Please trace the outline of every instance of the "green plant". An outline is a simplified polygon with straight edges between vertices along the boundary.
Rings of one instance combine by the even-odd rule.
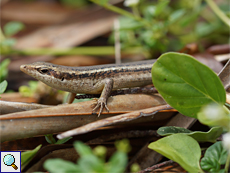
[[[6,89],[8,84],[6,80],[4,80],[4,81],[0,83],[0,94],[4,93]],[[1,97],[0,96],[0,98],[1,98]]]
[[[44,168],[50,172],[54,172],[56,173],[60,172],[64,173],[81,172],[96,172],[94,173],[100,172],[115,173],[124,172],[128,160],[127,155],[127,149],[129,149],[129,145],[127,140],[123,140],[115,144],[118,146],[117,150],[106,163],[105,159],[106,149],[105,147],[99,146],[97,147],[93,150],[88,146],[79,141],[74,143],[74,146],[80,157],[77,162],[77,164],[75,164],[71,162],[60,159],[48,159],[44,164]]]
[[[4,59],[0,64],[0,82],[1,82],[6,79],[6,78],[8,74],[8,66],[10,63],[10,59],[6,58],[8,59]]]
[[[11,37],[20,31],[24,28],[24,26],[21,22],[11,21],[12,22],[8,22],[3,28],[3,33],[1,29],[0,30],[0,46],[1,54],[6,54],[12,51],[13,51],[12,45],[13,46],[16,42],[16,40],[12,38]]]
[[[43,145],[40,145],[38,146],[34,149],[30,151],[28,151],[22,152],[21,157],[21,169],[24,169],[25,167],[32,159],[41,147]]]
[[[22,96],[26,97],[30,97],[33,96],[37,89],[38,83],[37,81],[29,81],[28,84],[30,86],[20,86],[19,88],[19,92]]]
[[[100,0],[91,0],[91,1],[108,9],[122,15],[120,18],[120,38],[122,47],[124,50],[131,47],[134,49],[139,48],[140,52],[145,54],[148,57],[160,52],[165,52],[171,50],[179,50],[185,45],[192,42],[200,43],[202,40],[206,40],[216,42],[214,38],[218,37],[218,41],[229,42],[224,37],[228,36],[228,25],[223,25],[222,21],[227,22],[229,21],[228,17],[217,6],[212,0],[206,0],[207,4],[202,2],[202,0],[189,1],[189,3],[182,0],[172,1],[167,0],[149,1],[142,0],[132,1],[126,0],[124,5],[131,8],[132,12],[129,12],[113,5],[109,4],[107,0],[102,1]],[[210,13],[207,9],[211,2],[212,7],[215,6],[213,13]],[[218,19],[215,14],[219,17]]]
[[[64,138],[60,140],[58,140],[56,141],[52,134],[49,134],[45,135],[45,138],[48,143],[53,144],[63,144],[69,140],[73,138],[71,137]]]
[[[224,88],[220,80],[213,71],[190,56],[185,54],[175,53],[166,53],[161,56],[153,66],[152,71],[152,79],[154,85],[166,101],[169,104],[183,114],[190,117],[198,118],[201,123],[212,126],[209,132],[193,132],[189,130],[177,127],[161,127],[158,131],[159,135],[168,136],[150,144],[148,148],[155,150],[165,156],[179,163],[183,168],[189,172],[201,172],[205,171],[212,172],[228,172],[228,168],[230,161],[230,137],[226,137],[222,142],[217,142],[216,138],[220,136],[224,130],[228,132],[226,136],[230,133],[230,111],[224,106],[226,97]],[[201,150],[197,141],[202,142],[215,142],[215,143],[206,150],[204,158],[200,162]],[[225,164],[225,169],[220,168]]]

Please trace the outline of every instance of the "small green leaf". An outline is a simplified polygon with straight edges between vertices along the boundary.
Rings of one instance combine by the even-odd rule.
[[[128,153],[131,149],[131,147],[128,139],[121,139],[123,140],[115,141],[115,147],[116,147],[118,151],[123,151],[121,152]]]
[[[91,148],[83,143],[83,142],[78,141],[74,143],[74,147],[80,156],[93,155],[93,152]]]
[[[163,138],[151,143],[148,147],[156,151],[166,157],[176,162],[182,166],[186,171],[191,172],[203,172],[200,167],[199,165],[199,161],[201,156],[201,150],[199,145],[196,140],[184,134],[175,134]]]
[[[4,92],[6,89],[8,84],[6,80],[4,80],[4,81],[0,83],[0,94],[4,93]]]
[[[47,142],[51,144],[55,144],[56,142],[56,141],[53,136],[52,134],[49,134],[45,135],[45,138]]]
[[[176,109],[181,113],[187,116],[196,118],[197,114],[200,110],[202,106],[206,105],[213,102],[218,103],[224,105],[226,98],[225,91],[223,85],[217,75],[209,68],[192,57],[188,55],[179,53],[165,53],[153,64],[152,71],[152,77],[153,83],[157,90],[162,95],[166,102]]]
[[[7,36],[11,36],[15,34],[24,28],[24,26],[21,22],[11,21],[13,22],[8,22],[4,27],[4,34]]]
[[[79,159],[77,163],[78,163],[79,167],[80,167],[82,172],[93,172],[97,173],[102,172],[107,172],[103,161],[94,155],[85,155],[83,156]]]
[[[41,147],[43,145],[40,145],[38,146],[34,149],[30,151],[28,151],[22,152],[21,157],[21,163],[22,169],[31,161],[34,156],[38,151]]]
[[[7,77],[8,73],[8,66],[10,63],[10,59],[6,58],[8,59],[3,60],[0,64],[0,82],[1,82]]]
[[[180,127],[166,126],[168,127],[160,127],[157,131],[158,134],[162,136],[166,136],[178,133],[182,133],[192,137],[193,138],[197,141],[200,142],[216,142],[216,139],[222,134],[223,130],[223,128],[221,127],[215,127],[211,128],[208,132],[194,131],[194,132],[184,128]]]
[[[160,127],[157,131],[158,134],[162,136],[166,136],[171,135],[177,133],[189,133],[193,132],[189,130],[181,127],[169,126],[165,126],[167,127]]]
[[[78,165],[76,165],[73,163],[69,161],[66,161],[58,158],[56,159],[49,159],[45,161],[43,166],[44,166],[45,169],[52,173],[79,173],[77,172],[81,173],[82,172]]]
[[[221,141],[219,141],[214,144],[207,149],[204,156],[201,160],[201,167],[204,171],[211,172],[218,172],[220,169],[221,165],[224,165],[226,162],[228,153],[227,151],[223,146]]]
[[[175,22],[183,16],[184,16],[184,15],[186,11],[183,9],[179,9],[181,10],[177,10],[173,12],[170,16],[169,21],[170,24]]]
[[[108,169],[108,173],[123,173],[125,170],[126,166],[128,162],[128,158],[126,153],[119,151],[118,151],[114,153],[111,157],[109,161]]]
[[[1,43],[2,46],[7,46],[12,47],[14,44],[15,46],[16,40],[12,38],[8,38],[3,41]]]
[[[36,81],[29,81],[28,84],[30,86],[20,86],[19,88],[19,92],[22,96],[27,97],[32,97],[36,91],[38,84],[38,82]]]
[[[164,12],[163,11],[165,10],[165,7],[166,9],[170,1],[168,0],[160,0],[162,1],[158,1],[157,5],[155,7],[155,16],[161,15],[159,14]]]
[[[68,141],[74,137],[67,137],[62,139],[61,139],[56,142],[55,144],[63,144],[67,142]]]

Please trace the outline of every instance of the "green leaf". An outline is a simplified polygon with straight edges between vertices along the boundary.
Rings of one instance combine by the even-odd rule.
[[[4,34],[7,36],[11,36],[15,34],[24,28],[24,26],[21,22],[11,21],[13,22],[8,22],[4,27]]]
[[[56,142],[55,137],[54,139],[53,134],[49,134],[45,135],[45,138],[47,142],[51,144],[55,144]]]
[[[207,149],[204,156],[201,160],[201,167],[204,171],[211,172],[218,172],[220,169],[221,165],[224,165],[226,162],[228,153],[227,151],[223,146],[221,141],[219,141],[214,144]]]
[[[37,146],[34,150],[22,152],[21,157],[21,163],[22,169],[31,161],[34,156],[38,151],[41,147],[43,145],[38,145],[40,146]]]
[[[111,157],[109,161],[108,169],[108,173],[123,173],[125,170],[126,166],[128,162],[128,158],[126,153],[119,151],[118,151],[114,153]]]
[[[153,142],[148,146],[149,148],[154,150],[166,157],[176,162],[182,166],[186,171],[191,172],[203,172],[200,167],[199,165],[199,161],[201,156],[201,150],[199,145],[196,140],[184,134],[175,134],[162,138],[155,142]]]
[[[10,59],[8,58],[4,60],[0,63],[0,82],[1,82],[7,77],[8,73],[8,66],[10,63]]]
[[[181,10],[177,10],[172,13],[169,18],[169,22],[170,24],[175,22],[179,19],[184,15],[186,11],[183,9],[179,9]]]
[[[55,144],[63,144],[67,142],[68,141],[74,137],[67,137],[62,139],[61,139],[56,142]]]
[[[170,126],[166,127],[162,127],[157,130],[157,133],[162,136],[166,136],[171,135],[177,133],[182,133],[192,137],[193,138],[197,141],[200,142],[216,142],[216,139],[222,134],[223,130],[223,128],[221,127],[215,127],[211,128],[208,132],[204,132],[196,131],[193,132],[187,129],[181,127],[177,127]]]
[[[187,116],[196,118],[197,114],[200,110],[202,106],[206,105],[213,102],[217,103],[224,104],[226,99],[225,92],[224,88],[220,80],[216,74],[209,68],[192,57],[188,55],[179,53],[165,53],[153,64],[152,71],[152,77],[153,83],[156,88],[166,101],[170,105],[181,113]]]
[[[9,22],[4,26],[3,30],[4,28],[4,34],[7,36],[11,36],[15,34],[24,28],[24,26],[21,22],[11,21],[13,22]]]
[[[158,1],[157,5],[154,7],[156,7],[155,10],[155,16],[157,16],[161,14],[162,12],[163,14],[163,12],[168,5],[170,1],[168,0],[160,0],[162,1]]]
[[[86,155],[82,156],[78,161],[78,164],[81,169],[82,172],[93,172],[97,173],[102,172],[107,172],[103,161],[94,155]]]
[[[12,38],[8,38],[4,40],[1,42],[2,47],[3,46],[7,46],[12,47],[14,44],[15,46],[16,40]]]
[[[20,86],[19,88],[19,92],[22,96],[26,97],[30,97],[33,96],[36,91],[38,86],[38,82],[36,81],[29,81],[28,84],[30,86]]]
[[[162,136],[166,136],[171,135],[177,133],[189,133],[193,132],[189,130],[181,127],[169,126],[165,126],[167,127],[160,127],[157,131],[158,134]]]
[[[93,152],[91,148],[83,143],[83,142],[78,141],[74,143],[74,147],[79,154],[80,156],[93,155]]]
[[[76,173],[78,172],[80,173],[82,172],[78,165],[76,165],[73,163],[69,161],[66,161],[58,158],[56,159],[49,159],[45,161],[43,167],[44,165],[44,168],[50,172],[55,173],[74,173],[72,172]]]
[[[4,81],[0,83],[0,94],[4,93],[4,92],[6,89],[8,84],[6,80],[4,80]]]

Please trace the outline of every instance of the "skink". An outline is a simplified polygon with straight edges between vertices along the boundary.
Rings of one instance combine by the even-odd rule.
[[[153,64],[156,60],[145,60],[131,63],[115,64],[99,65],[95,66],[79,67],[73,67],[57,65],[45,62],[36,62],[31,64],[21,65],[20,70],[29,75],[33,77],[54,88],[65,91],[70,92],[67,103],[72,103],[77,93],[80,94],[101,94],[93,111],[97,110],[100,106],[99,117],[105,107],[108,112],[109,110],[107,106],[107,100],[110,95],[111,91],[124,88],[141,87],[152,83],[151,74],[151,69]]]

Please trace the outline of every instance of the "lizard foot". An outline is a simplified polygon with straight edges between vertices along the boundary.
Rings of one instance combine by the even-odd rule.
[[[96,104],[97,104],[93,110],[94,111],[100,107],[100,110],[98,116],[99,117],[102,112],[104,107],[105,107],[108,112],[109,112],[109,110],[106,103],[106,100],[102,98],[100,98],[98,99]]]

